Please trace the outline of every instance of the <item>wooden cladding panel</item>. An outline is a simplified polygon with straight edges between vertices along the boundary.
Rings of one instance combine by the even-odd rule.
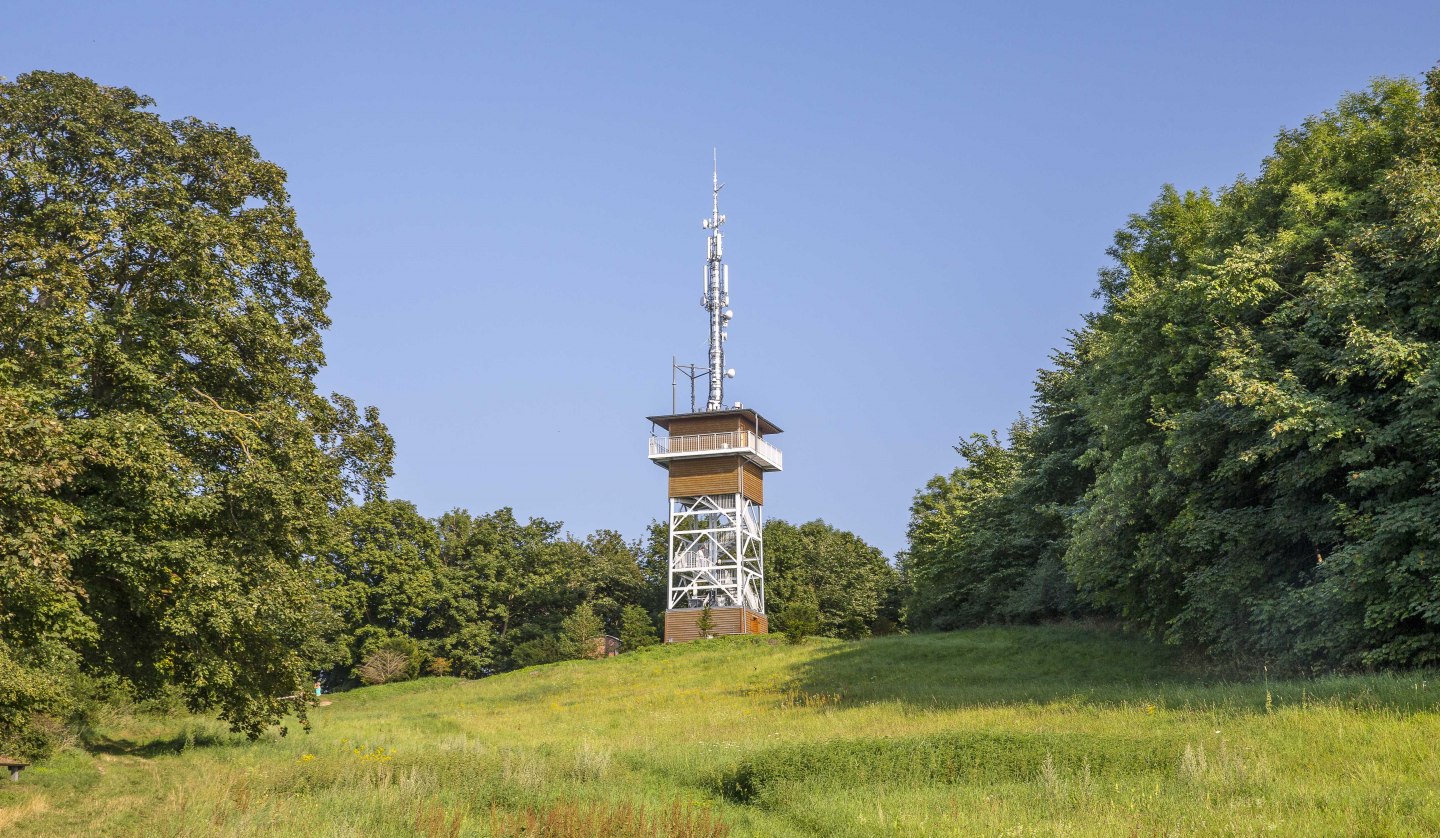
[[[669,463],[669,497],[688,497],[711,494],[735,494],[741,492],[741,470],[742,458],[737,455],[674,460]]]
[[[763,506],[764,502],[763,495],[763,480],[764,472],[760,467],[748,461],[742,462],[741,493],[752,502]]]
[[[749,429],[753,431],[752,427],[746,424],[743,417],[734,415],[724,416],[709,416],[702,415],[692,418],[688,417],[672,420],[669,426],[668,433],[672,436],[681,436],[702,434],[736,432],[742,430]]]
[[[765,615],[743,608],[711,608],[710,612],[712,625],[709,633],[715,636],[741,634],[768,634],[768,620]],[[703,609],[678,609],[665,612],[664,639],[666,643],[691,641],[700,638],[698,623]]]

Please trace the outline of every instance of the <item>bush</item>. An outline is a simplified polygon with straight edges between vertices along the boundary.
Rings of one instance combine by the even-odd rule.
[[[561,622],[563,639],[569,646],[567,657],[572,658],[588,657],[593,646],[593,641],[605,632],[604,624],[589,602],[583,602]]]
[[[72,663],[59,659],[40,661],[18,654],[0,640],[0,753],[30,759],[44,758],[63,748],[77,744],[79,736],[95,715],[95,703],[101,697],[101,684],[80,674]]]
[[[402,674],[387,680],[406,680],[418,678],[430,662],[431,656],[415,639],[402,635],[390,635],[371,639],[364,644],[362,661],[367,662],[379,652],[388,652],[398,656],[405,661]],[[355,672],[359,676],[360,669]]]
[[[574,658],[574,648],[566,639],[552,635],[547,635],[517,644],[512,651],[511,657],[516,667],[521,668],[557,662]]]
[[[854,640],[863,638],[870,634],[870,628],[861,616],[857,614],[845,618],[840,624],[837,633],[841,639]]]
[[[379,649],[370,655],[355,672],[365,685],[374,685],[409,679],[411,661],[409,657],[391,649]]]
[[[775,615],[777,624],[789,642],[795,644],[803,642],[805,638],[818,633],[820,629],[820,613],[815,594],[808,588],[803,587]]]
[[[658,644],[660,640],[651,617],[645,609],[637,605],[626,605],[622,612],[622,623],[620,637],[622,651],[630,651]]]

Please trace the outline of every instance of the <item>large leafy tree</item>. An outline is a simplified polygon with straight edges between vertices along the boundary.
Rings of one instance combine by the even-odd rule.
[[[1098,291],[1102,306],[1073,339],[1057,370],[1042,376],[1033,432],[1005,451],[976,448],[980,464],[994,460],[994,479],[972,459],[976,491],[941,480],[920,496],[927,504],[911,553],[944,559],[911,567],[914,580],[945,580],[931,609],[943,620],[996,619],[1004,613],[982,584],[1058,551],[1082,601],[1152,634],[1231,658],[1260,658],[1296,667],[1433,665],[1440,661],[1440,392],[1440,124],[1440,67],[1421,84],[1383,79],[1280,136],[1259,175],[1214,193],[1165,191],[1118,233]],[[1031,512],[1047,533],[1038,551],[996,552],[995,545],[1017,544],[1016,516]]]
[[[440,537],[434,524],[420,515],[414,505],[404,500],[378,500],[342,509],[337,516],[344,535],[329,554],[326,569],[331,573],[322,579],[326,599],[337,613],[342,665],[355,666],[389,638],[422,638],[443,627],[435,625],[437,613],[447,593],[447,580],[440,554]]]
[[[882,552],[850,532],[838,529],[818,519],[798,525],[779,519],[771,519],[764,524],[766,572],[766,608],[771,615],[783,615],[789,602],[813,597],[818,607],[820,634],[851,638],[869,635],[882,618],[890,625],[898,615],[888,612],[892,592],[897,584],[897,574]]]
[[[174,685],[194,708],[215,708],[236,727],[253,734],[280,717],[316,662],[325,616],[313,564],[334,541],[333,514],[356,493],[377,498],[389,471],[391,442],[375,411],[317,393],[313,379],[324,362],[321,339],[328,296],[285,190],[285,175],[238,132],[194,119],[163,120],[144,95],[66,74],[36,72],[0,85],[0,398],[0,411],[22,423],[0,436],[7,493],[0,509],[19,544],[2,561],[30,565],[26,573],[0,573],[0,638],[21,656],[46,638],[58,638],[93,670],[117,674],[143,692]]]
[[[912,627],[945,629],[997,621],[1026,621],[1069,614],[1074,608],[1073,587],[1059,562],[1065,545],[1065,524],[1053,498],[1056,489],[1054,467],[1069,471],[1073,466],[1046,456],[1046,446],[1054,443],[1056,426],[1021,418],[1011,426],[1007,445],[994,434],[973,434],[955,447],[967,463],[947,476],[936,476],[915,498],[908,535],[910,545],[904,559],[909,589],[907,620]]]
[[[1440,73],[1431,73],[1429,94],[1410,81],[1380,81],[1280,136],[1259,177],[1237,183],[1217,196],[1167,193],[1116,237],[1116,267],[1101,286],[1105,307],[1095,320],[1084,361],[1085,407],[1099,433],[1092,457],[1098,476],[1085,498],[1067,559],[1083,591],[1151,631],[1228,655],[1258,654],[1299,665],[1432,664],[1440,659],[1440,579],[1436,494],[1436,376],[1440,374],[1439,216],[1434,209],[1440,129]]]
[[[583,604],[594,613],[608,633],[619,634],[624,607],[646,598],[646,584],[638,559],[638,548],[613,531],[599,530],[582,541],[561,533],[562,524],[534,517],[522,524],[508,507],[480,517],[456,508],[437,520],[445,571],[444,592],[430,630],[440,652],[458,661],[470,655],[484,663],[461,668],[462,674],[478,674],[551,659],[565,619]],[[517,655],[516,649],[529,644],[528,651]],[[536,646],[545,648],[545,654],[536,654]]]

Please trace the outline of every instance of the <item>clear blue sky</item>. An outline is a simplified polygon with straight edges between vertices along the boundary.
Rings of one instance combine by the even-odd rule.
[[[193,115],[251,134],[262,154],[287,169],[294,203],[333,295],[323,386],[379,406],[399,445],[392,494],[433,515],[455,506],[563,520],[577,535],[604,526],[636,538],[665,509],[663,472],[645,460],[646,415],[669,410],[669,358],[703,362],[706,317],[698,302],[712,146],[719,150],[734,310],[728,361],[740,371],[726,392],[780,424],[787,471],[769,480],[767,514],[798,521],[821,517],[891,552],[902,549],[910,499],[928,478],[959,464],[951,446],[964,433],[1003,427],[1030,404],[1032,374],[1081,320],[1112,233],[1170,182],[1183,189],[1223,185],[1257,169],[1275,134],[1379,75],[1419,75],[1440,58],[1440,3],[819,4],[54,2],[8,3],[0,33],[0,75],[64,69],[150,94],[165,117]]]

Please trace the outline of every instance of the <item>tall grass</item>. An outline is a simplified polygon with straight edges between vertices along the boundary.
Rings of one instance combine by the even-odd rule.
[[[729,638],[529,669],[475,682],[439,677],[333,695],[334,705],[314,711],[315,732],[245,742],[212,720],[183,716],[117,715],[106,723],[89,751],[72,750],[28,770],[19,784],[0,784],[0,824],[26,835],[67,835],[810,836],[1050,834],[1440,834],[1440,723],[1432,674],[1290,680],[1218,677],[1160,647],[1101,630],[1073,626],[975,631],[855,642],[813,641],[796,647],[766,638]]]

